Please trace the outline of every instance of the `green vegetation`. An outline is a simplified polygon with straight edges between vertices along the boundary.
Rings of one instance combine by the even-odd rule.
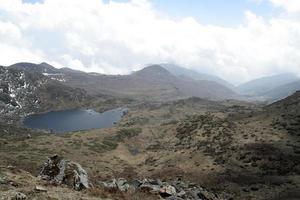
[[[113,150],[117,148],[118,147],[118,143],[123,142],[125,141],[123,140],[129,139],[133,137],[138,136],[142,131],[142,129],[138,127],[134,128],[122,128],[117,131],[117,132],[110,136],[106,136],[102,141],[100,141],[97,139],[88,143],[89,144],[85,143],[83,144],[89,148],[89,150],[94,151],[100,153],[104,153],[104,152]]]

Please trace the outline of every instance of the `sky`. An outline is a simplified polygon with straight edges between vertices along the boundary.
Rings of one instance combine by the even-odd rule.
[[[214,74],[234,84],[238,84],[259,77],[288,72],[300,75],[300,0],[155,0],[0,0],[0,64],[5,66],[18,62],[47,62],[56,67],[68,67],[79,70],[109,74],[127,74],[154,63],[172,63],[204,73]]]

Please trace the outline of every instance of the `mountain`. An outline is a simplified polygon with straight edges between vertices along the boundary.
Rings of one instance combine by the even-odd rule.
[[[295,92],[300,90],[300,80],[283,85],[282,85],[271,90],[264,94],[269,100],[273,102],[276,101],[283,99],[295,93]]]
[[[16,116],[20,117],[33,112],[41,112],[49,110],[64,109],[72,108],[85,105],[89,98],[85,90],[68,86],[59,81],[53,79],[40,73],[43,68],[38,65],[27,63],[22,63],[22,64],[9,67],[0,67],[0,113],[3,117],[10,118]]]
[[[299,78],[295,75],[287,73],[288,74],[282,74],[271,76],[261,78],[250,81],[245,83],[238,86],[237,89],[241,94],[253,96],[265,96],[269,91],[283,85],[299,80]]]
[[[46,83],[46,79],[43,75],[39,74],[30,74],[26,72],[13,69],[9,69],[5,67],[0,67],[0,109],[1,107],[0,113],[3,114],[7,113],[12,112],[17,109],[22,109],[33,106],[34,104],[38,102],[38,98],[36,94],[35,94],[38,88]]]
[[[216,76],[211,75],[197,72],[197,71],[189,69],[172,64],[161,64],[161,66],[168,70],[170,72],[174,75],[178,77],[183,77],[192,79],[197,80],[202,80],[213,81],[220,84],[225,86],[232,90],[234,90],[234,86],[228,82]]]
[[[80,88],[88,92],[89,95],[104,94],[122,98],[130,98],[144,100],[163,100],[161,101],[190,97],[194,96],[203,98],[216,99],[225,99],[240,98],[236,93],[224,86],[214,81],[208,80],[192,79],[185,76],[176,76],[160,65],[151,65],[141,70],[128,75],[106,75],[95,73],[87,73],[66,68],[57,69],[46,63],[37,64],[25,63],[16,63],[8,68],[28,71],[42,74],[52,80],[57,81],[64,85],[74,88]]]
[[[159,93],[163,92],[164,95],[167,94],[171,95],[175,99],[187,97],[192,97],[192,96],[205,98],[216,99],[221,99],[236,98],[237,96],[233,91],[222,85],[216,82],[207,80],[200,80],[190,79],[186,77],[180,76],[181,77],[176,76],[160,65],[153,65],[145,68],[126,77],[128,81],[133,80],[139,83],[139,88],[143,88],[143,90],[150,90],[155,91]]]
[[[36,64],[32,63],[20,62],[22,63],[17,63],[10,66],[8,67],[11,69],[23,71],[25,71],[29,73],[56,73],[60,70],[52,66],[47,63],[44,62],[40,64]]]

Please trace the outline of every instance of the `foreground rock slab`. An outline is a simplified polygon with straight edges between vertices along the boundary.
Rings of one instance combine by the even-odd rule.
[[[57,155],[52,156],[48,158],[48,159],[44,164],[41,171],[40,172],[39,177],[44,180],[46,180],[53,183],[59,184],[63,184],[73,188],[73,189],[78,191],[86,189],[90,187],[90,184],[87,173],[78,163],[63,159],[63,158]]]

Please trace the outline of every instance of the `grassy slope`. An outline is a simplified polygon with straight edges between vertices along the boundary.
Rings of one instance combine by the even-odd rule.
[[[219,193],[229,193],[236,199],[278,199],[282,194],[284,199],[288,199],[294,196],[299,197],[297,190],[300,186],[299,177],[299,137],[290,134],[284,129],[274,129],[272,123],[277,114],[270,112],[261,112],[261,107],[235,102],[224,102],[219,104],[194,98],[189,100],[183,100],[172,103],[158,104],[151,103],[132,106],[129,113],[115,128],[94,130],[60,135],[36,135],[31,138],[21,137],[16,138],[4,136],[0,138],[0,160],[3,165],[12,164],[36,174],[45,157],[56,153],[80,163],[89,173],[93,180],[100,178],[105,179],[113,177],[122,177],[129,178],[158,177],[162,179],[173,179],[179,176],[185,179],[198,183]],[[24,129],[16,129],[10,131],[24,133]]]

